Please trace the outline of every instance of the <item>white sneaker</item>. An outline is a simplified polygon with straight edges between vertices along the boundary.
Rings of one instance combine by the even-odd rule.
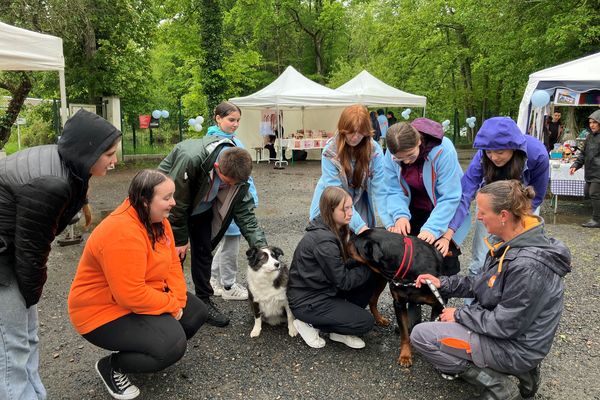
[[[326,343],[324,339],[319,336],[319,331],[310,325],[302,321],[295,319],[293,323],[302,338],[309,347],[316,348],[320,348],[324,347]]]
[[[365,347],[365,342],[357,336],[351,335],[345,335],[334,333],[330,333],[330,340],[343,343],[351,348],[360,349]]]
[[[216,278],[212,278],[211,276],[210,283],[211,287],[213,288],[214,296],[222,296],[223,294],[224,289],[223,287]]]
[[[234,282],[230,289],[222,288],[222,296],[224,300],[248,300],[248,292],[246,288]]]

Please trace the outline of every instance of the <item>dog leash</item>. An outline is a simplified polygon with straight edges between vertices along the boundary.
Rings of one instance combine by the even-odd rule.
[[[412,240],[408,237],[404,237],[404,252],[403,256],[402,261],[395,274],[392,280],[394,280],[402,273],[401,279],[405,279],[404,278],[410,269],[412,264],[413,254],[413,245]],[[404,264],[407,260],[407,254],[409,254],[408,263]]]
[[[443,308],[447,307],[446,306],[438,290],[429,279],[426,279],[425,281],[427,285],[430,289],[438,301],[439,301]]]

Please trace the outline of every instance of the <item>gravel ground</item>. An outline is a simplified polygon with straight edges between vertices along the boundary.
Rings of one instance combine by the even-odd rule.
[[[216,299],[217,304],[232,318],[227,328],[203,327],[189,343],[186,355],[176,364],[159,373],[132,375],[132,379],[142,392],[140,399],[299,399],[466,399],[475,393],[468,384],[460,380],[449,382],[442,379],[429,364],[416,354],[412,368],[404,369],[397,364],[399,337],[392,328],[376,328],[364,338],[367,345],[365,349],[353,350],[328,340],[325,349],[312,349],[306,346],[300,337],[290,338],[285,327],[264,326],[260,338],[248,337],[254,321],[246,302]],[[542,383],[536,399],[600,399],[600,328],[598,307],[600,294],[600,230],[589,230],[579,226],[592,212],[582,201],[560,201],[558,217],[545,213],[548,233],[566,242],[573,254],[573,272],[567,276],[565,309],[552,351],[542,364]],[[51,399],[110,399],[94,368],[95,361],[107,353],[85,341],[73,329],[68,319],[66,299],[84,244],[61,247],[55,244],[49,262],[49,278],[40,304],[41,374]],[[271,244],[281,247],[288,262],[305,229],[313,189],[320,174],[320,163],[307,161],[278,171],[265,164],[258,165],[253,173],[260,198],[257,214]],[[120,203],[137,168],[120,166],[106,177],[92,181],[91,203],[97,220]],[[379,301],[383,314],[393,318],[391,298],[386,292]],[[240,280],[245,282],[245,242],[239,256]],[[463,246],[463,270],[470,257],[470,239]],[[189,267],[186,267],[186,276],[190,285]]]

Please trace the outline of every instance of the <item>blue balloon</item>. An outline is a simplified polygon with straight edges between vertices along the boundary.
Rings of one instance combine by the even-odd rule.
[[[196,123],[196,119],[194,118],[192,118],[188,120],[188,124],[191,126],[195,125]]]
[[[550,101],[550,95],[544,90],[536,90],[533,94],[531,98],[531,102],[534,107],[538,108],[546,106]]]
[[[169,112],[166,110],[162,110],[161,113],[162,118],[168,118],[169,116]]]
[[[161,116],[162,115],[160,110],[154,110],[152,113],[152,117],[156,119],[159,119]]]

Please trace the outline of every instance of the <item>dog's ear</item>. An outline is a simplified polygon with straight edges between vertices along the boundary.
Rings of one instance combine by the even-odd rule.
[[[374,241],[370,241],[366,243],[366,249],[367,253],[371,260],[375,263],[379,263],[383,260],[384,254],[379,243]]]
[[[284,255],[283,251],[280,248],[276,247],[272,246],[274,247],[271,247],[272,253],[273,253],[273,257],[278,260],[280,259],[280,257]]]
[[[247,259],[250,261],[254,259],[255,258],[258,251],[259,251],[258,247],[254,246],[252,247],[250,247],[246,252]]]

